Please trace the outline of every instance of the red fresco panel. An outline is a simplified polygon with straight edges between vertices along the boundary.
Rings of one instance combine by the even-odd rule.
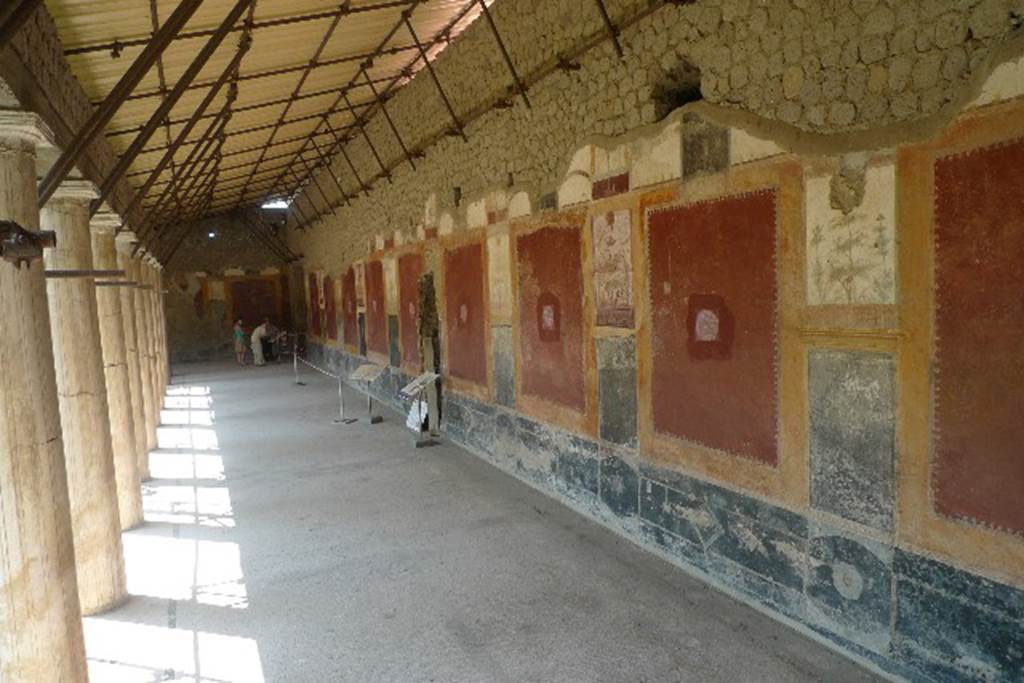
[[[775,373],[776,217],[774,193],[767,191],[651,212],[649,238],[653,368],[652,389],[654,428],[658,432],[773,465],[778,461],[776,437],[776,408],[777,390]]]
[[[401,356],[405,364],[419,367],[420,355],[418,332],[419,281],[423,271],[423,256],[419,253],[409,253],[400,257],[398,263],[399,276],[400,344]]]
[[[327,337],[331,340],[336,340],[338,335],[336,306],[333,279],[326,275],[323,282],[325,302],[326,331]]]
[[[522,388],[524,393],[546,399],[582,412],[585,408],[585,382],[583,348],[583,292],[580,229],[550,227],[517,238],[519,301],[519,322],[522,362]]]
[[[384,279],[382,261],[376,260],[367,263],[365,276],[366,280],[366,324],[367,350],[386,355],[388,354],[387,317]]]
[[[358,320],[355,275],[354,267],[350,266],[344,274],[342,282],[342,311],[343,339],[345,343],[354,347],[358,347]]]
[[[231,299],[234,318],[242,317],[244,326],[250,330],[262,323],[264,317],[268,317],[274,324],[280,324],[277,298],[274,283],[265,279],[246,279],[231,281]]]
[[[487,382],[487,357],[485,319],[483,246],[478,243],[445,252],[445,329],[447,340],[448,371],[451,376],[471,381],[484,386]]]
[[[309,289],[308,287],[309,297],[307,309],[309,317],[309,325],[312,335],[317,336],[321,335],[321,323],[319,301],[319,292],[316,274],[312,273],[308,277]]]
[[[935,169],[935,274],[936,284],[935,419],[936,441],[933,477],[935,507],[944,515],[967,518],[1018,532],[1024,531],[1024,409],[1024,216],[1024,139],[938,160]]]

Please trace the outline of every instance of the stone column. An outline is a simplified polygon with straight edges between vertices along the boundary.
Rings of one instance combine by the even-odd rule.
[[[147,461],[149,452],[157,447],[156,428],[159,418],[159,412],[154,401],[153,361],[150,348],[151,332],[145,303],[144,276],[141,258],[131,257],[129,267],[133,278],[140,286],[133,290],[133,302],[137,332],[137,343],[140,365],[141,388],[145,421],[145,447]]]
[[[45,284],[41,260],[17,270],[12,263],[0,261],[0,418],[0,664],[0,681],[87,681],[87,671],[75,571],[75,560]],[[39,216],[36,195],[36,146],[47,143],[49,135],[37,115],[0,110],[0,219],[13,220],[28,230],[38,229]]]
[[[135,291],[133,287],[118,287],[124,329],[123,334],[125,343],[131,405],[133,416],[134,445],[133,450],[136,456],[140,481],[147,481],[150,477],[147,442],[146,415],[137,331],[136,312],[134,303]],[[129,231],[122,231],[116,239],[118,269],[125,270],[125,279],[135,281],[130,254],[135,242],[135,234]]]
[[[165,397],[168,377],[165,350],[165,329],[162,312],[162,277],[160,272],[161,266],[155,258],[151,257],[149,265],[149,282],[152,287],[149,298],[154,324],[154,354],[157,370],[157,383],[159,406],[163,406]]]
[[[121,530],[126,530],[141,524],[143,520],[139,461],[136,449],[136,440],[124,330],[124,323],[118,287],[97,286],[96,293],[112,445]],[[94,268],[101,270],[114,270],[118,268],[114,234],[121,221],[115,214],[99,213],[92,222],[92,249]]]
[[[164,294],[165,286],[163,272],[163,265],[158,263],[155,270],[156,301],[158,317],[161,367],[162,386],[164,394],[170,381],[170,367],[167,337],[167,328],[165,302]]]
[[[146,287],[141,290],[143,311],[146,320],[147,334],[147,341],[146,352],[149,364],[151,400],[154,408],[153,421],[151,428],[154,434],[161,421],[161,411],[163,404],[160,386],[159,364],[157,354],[157,333],[153,302],[153,287],[151,267],[152,257],[147,251],[140,262],[140,278]]]
[[[83,614],[93,614],[111,608],[127,596],[106,388],[97,309],[96,286],[89,278],[47,279],[47,289],[72,520],[80,602]],[[64,182],[40,213],[42,228],[57,232],[57,247],[45,252],[45,265],[48,270],[91,270],[93,265],[89,221],[89,202],[97,196],[90,182],[72,180]]]

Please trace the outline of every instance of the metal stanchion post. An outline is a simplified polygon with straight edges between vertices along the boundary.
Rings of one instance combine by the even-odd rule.
[[[383,416],[375,416],[373,410],[373,399],[370,393],[370,388],[371,382],[366,382],[367,398],[367,404],[369,420],[370,424],[377,424],[383,421]]]
[[[298,335],[297,332],[294,336],[293,345],[293,363],[294,383],[300,386],[304,386],[304,383],[299,381],[298,374]]]
[[[337,424],[351,424],[357,421],[355,418],[345,418],[343,382],[342,374],[339,372],[337,377],[338,387],[339,409],[339,418],[333,421]]]

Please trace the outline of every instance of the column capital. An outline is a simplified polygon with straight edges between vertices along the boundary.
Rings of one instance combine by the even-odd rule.
[[[137,241],[137,236],[132,230],[122,230],[121,232],[116,234],[115,243],[117,251],[122,254],[131,254]]]
[[[102,211],[93,216],[90,222],[90,227],[93,233],[100,234],[114,234],[118,228],[122,226],[123,222],[117,214],[112,212]]]
[[[138,251],[137,257],[141,266],[150,266],[154,259],[153,255],[144,247],[141,247]]]
[[[90,181],[82,179],[69,179],[61,183],[53,195],[53,201],[65,201],[75,203],[88,203],[98,198],[99,194],[95,185]]]
[[[52,131],[39,115],[33,112],[14,110],[0,110],[0,137],[17,137],[30,142],[39,147],[55,147],[55,138]]]

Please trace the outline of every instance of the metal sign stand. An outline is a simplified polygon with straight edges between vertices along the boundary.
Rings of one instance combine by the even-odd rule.
[[[367,398],[367,403],[368,419],[370,424],[377,424],[383,421],[383,417],[378,415],[374,415],[373,403],[373,398],[370,389],[371,384],[380,377],[384,370],[384,366],[369,363],[360,366],[351,374],[350,379],[352,380],[365,382]]]
[[[337,378],[339,405],[339,417],[333,421],[336,424],[351,424],[357,422],[357,418],[346,418],[345,414],[344,399],[344,394],[343,390],[344,386],[342,375],[339,371]]]
[[[407,421],[407,426],[414,429],[417,437],[413,445],[417,448],[423,448],[439,444],[430,428],[435,423],[431,403],[425,396],[430,388],[432,388],[439,377],[436,373],[426,372],[417,377],[407,385],[399,392],[399,396],[412,399],[415,413],[415,427]],[[428,426],[427,430],[423,429],[424,416]],[[423,406],[426,406],[427,416],[422,415]],[[412,412],[409,419],[413,418]]]

